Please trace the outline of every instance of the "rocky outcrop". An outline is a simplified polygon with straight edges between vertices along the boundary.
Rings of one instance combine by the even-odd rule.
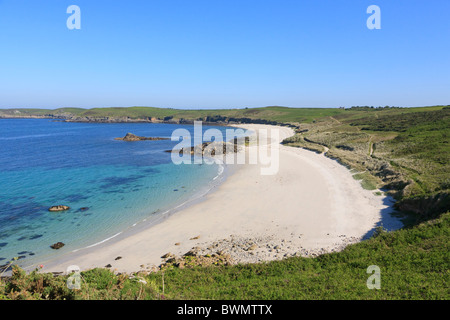
[[[170,140],[169,138],[153,137],[146,137],[138,136],[134,134],[130,133],[128,133],[122,138],[115,138],[115,140],[128,141],[126,142],[143,141],[148,140],[152,141],[165,140]]]
[[[56,212],[65,211],[70,209],[70,207],[63,205],[56,205],[58,206],[53,206],[48,209],[51,212]]]
[[[192,147],[187,147],[180,149],[171,150],[167,150],[166,152],[173,153],[179,153],[180,155],[184,154],[197,155],[208,155],[212,156],[225,154],[236,153],[240,151],[240,147],[237,143],[225,142],[206,142],[199,145]]]

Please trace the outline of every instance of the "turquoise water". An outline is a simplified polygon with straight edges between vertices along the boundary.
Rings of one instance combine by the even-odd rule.
[[[144,221],[151,221],[169,210],[208,190],[224,170],[220,164],[208,165],[204,164],[176,165],[172,163],[170,153],[164,152],[171,149],[179,142],[165,141],[147,141],[133,142],[115,141],[114,137],[122,137],[128,132],[143,136],[170,137],[174,129],[183,128],[193,132],[193,126],[158,124],[113,124],[69,123],[46,120],[5,119],[0,122],[0,265],[5,264],[14,257],[20,257],[19,265],[28,266],[55,259],[64,254],[95,245],[112,238]],[[67,205],[72,209],[62,212],[49,212],[48,208],[54,205]],[[66,245],[57,251],[49,247],[56,242],[62,242]],[[226,127],[215,127],[224,133]],[[211,128],[204,125],[203,130]]]

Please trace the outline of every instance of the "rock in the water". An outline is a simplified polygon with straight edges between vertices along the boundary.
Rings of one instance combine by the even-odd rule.
[[[169,138],[153,137],[142,137],[131,133],[127,133],[124,138],[115,138],[115,140],[120,140],[130,142],[137,141],[152,140],[150,141],[165,140],[170,140]]]
[[[65,211],[70,209],[70,207],[63,205],[56,205],[58,206],[53,206],[48,209],[51,212],[56,212]]]
[[[62,248],[65,244],[61,242],[58,242],[50,246],[52,249],[58,249]]]

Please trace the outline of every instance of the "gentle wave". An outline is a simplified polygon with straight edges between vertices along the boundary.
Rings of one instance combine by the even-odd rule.
[[[217,179],[223,174],[224,170],[224,166],[222,161],[217,159],[215,159],[215,162],[218,166],[218,173],[213,179],[213,181]]]
[[[62,133],[44,134],[28,135],[13,137],[0,137],[0,140],[15,140],[24,139],[37,138],[53,136],[64,135],[65,135],[71,132],[66,132],[68,133]]]
[[[71,252],[76,252],[80,250],[86,249],[99,245],[108,241],[116,237],[122,233],[123,232],[120,232],[108,238],[96,243],[86,247],[79,249],[74,250]]]

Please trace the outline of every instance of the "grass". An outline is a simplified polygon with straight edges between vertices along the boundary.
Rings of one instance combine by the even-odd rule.
[[[358,173],[353,175],[353,178],[357,180],[361,180],[361,185],[364,189],[369,190],[376,190],[379,183],[376,178],[369,173],[367,172],[363,172],[365,173]]]

